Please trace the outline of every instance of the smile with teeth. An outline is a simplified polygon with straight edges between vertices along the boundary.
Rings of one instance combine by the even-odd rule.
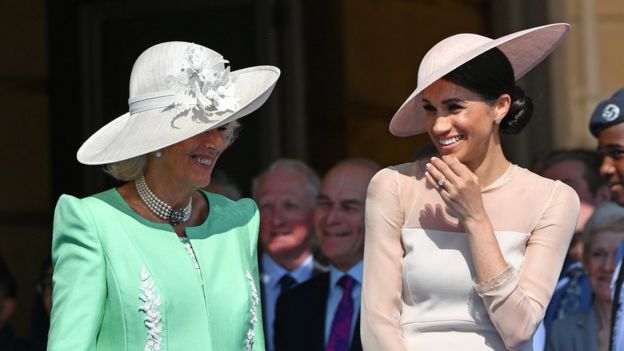
[[[446,146],[457,142],[463,139],[463,136],[456,136],[451,138],[445,139],[439,139],[439,143],[442,145]]]
[[[212,164],[212,159],[204,157],[198,156],[193,156],[193,159],[197,162],[203,165],[204,165],[208,166]]]
[[[348,232],[344,233],[333,233],[325,232],[325,236],[328,237],[342,237],[347,236],[351,233]]]

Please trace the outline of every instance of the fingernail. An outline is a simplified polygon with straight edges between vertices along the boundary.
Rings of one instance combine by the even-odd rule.
[[[433,161],[439,159],[436,157],[432,157],[431,160],[432,163]]]
[[[431,163],[426,163],[425,167],[427,168],[425,169],[428,169],[432,166]]]
[[[425,176],[428,176],[429,175],[428,171],[425,171]]]

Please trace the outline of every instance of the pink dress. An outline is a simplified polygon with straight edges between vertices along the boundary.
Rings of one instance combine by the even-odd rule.
[[[573,189],[563,183],[541,177],[514,164],[498,179],[482,191],[483,201],[508,267],[490,280],[477,285],[467,237],[457,218],[450,213],[437,191],[426,184],[424,162],[415,162],[387,168],[379,172],[370,183],[366,205],[366,231],[361,316],[361,336],[364,349],[374,351],[427,350],[502,350],[510,349],[531,350],[532,335],[540,322],[553,292],[574,230],[579,208],[579,199]]]

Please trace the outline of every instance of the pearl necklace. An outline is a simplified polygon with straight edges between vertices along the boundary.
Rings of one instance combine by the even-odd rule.
[[[174,209],[168,204],[160,199],[151,191],[147,185],[142,173],[135,181],[136,188],[143,203],[149,208],[152,213],[161,218],[168,221],[173,226],[186,222],[190,218],[192,210],[192,197],[190,197],[188,205],[184,208]]]

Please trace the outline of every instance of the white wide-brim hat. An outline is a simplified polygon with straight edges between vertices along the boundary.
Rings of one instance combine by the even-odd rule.
[[[108,123],[90,137],[78,150],[77,159],[84,164],[105,164],[117,162],[155,151],[231,122],[256,110],[268,99],[280,75],[280,70],[273,66],[256,66],[231,72],[223,65],[228,62],[218,53],[200,45],[184,42],[166,42],[150,47],[139,56],[132,69],[129,87],[129,112]]]
[[[392,118],[389,127],[391,133],[396,136],[411,136],[426,132],[421,94],[423,90],[436,81],[472,59],[495,47],[501,50],[511,63],[516,81],[543,60],[561,43],[571,28],[568,23],[557,23],[524,30],[495,39],[471,33],[464,33],[451,36],[441,41],[429,50],[422,60],[419,67],[417,87],[402,105]]]

